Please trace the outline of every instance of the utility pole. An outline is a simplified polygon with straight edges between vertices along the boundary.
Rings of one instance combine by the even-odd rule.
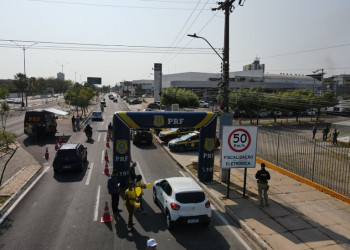
[[[23,50],[24,60],[24,74],[27,85],[25,90],[26,96],[26,103],[25,105],[27,108],[28,104],[28,96],[27,98],[28,92],[28,86],[29,88],[26,74],[26,62],[25,53],[26,49],[28,49],[33,46],[37,44],[38,43],[34,43],[28,46],[24,46],[24,45],[22,46],[15,42],[16,41],[10,41],[15,44],[20,48]],[[22,92],[22,104],[23,102],[23,90]]]
[[[220,107],[223,112],[220,119],[220,137],[223,141],[223,126],[228,126],[232,125],[232,116],[229,112],[229,37],[229,20],[230,14],[234,8],[233,3],[237,0],[226,0],[223,2],[218,2],[219,7],[211,9],[214,11],[219,10],[223,10],[225,15],[224,39],[223,58],[223,64],[222,83],[219,84],[219,86],[221,93]],[[228,184],[228,190],[229,192],[230,174],[230,168],[226,171],[220,168],[220,177],[221,181],[227,180]],[[238,5],[243,6],[244,0],[239,0]],[[227,198],[229,195],[227,191]]]

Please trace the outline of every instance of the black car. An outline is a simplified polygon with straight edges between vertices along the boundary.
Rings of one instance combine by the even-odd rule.
[[[142,101],[138,99],[133,99],[135,100],[131,100],[130,99],[129,104],[133,105],[136,104],[141,104],[142,102]]]
[[[164,106],[159,104],[160,103],[155,102],[153,103],[149,103],[147,107],[147,108],[152,109],[164,109]]]
[[[150,145],[152,144],[152,139],[153,139],[151,130],[149,129],[138,129],[133,131],[132,136],[133,144],[137,144],[137,143],[141,144],[145,144]]]
[[[55,157],[53,163],[53,168],[55,173],[62,172],[60,171],[67,170],[77,170],[81,172],[82,172],[84,168],[84,164],[87,160],[87,148],[82,145],[83,144],[77,143],[79,144],[64,144],[59,148],[58,149]]]

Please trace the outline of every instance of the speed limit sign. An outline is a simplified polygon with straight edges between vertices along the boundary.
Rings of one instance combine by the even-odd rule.
[[[255,166],[256,151],[257,139],[257,126],[224,126],[223,129],[222,150],[221,163],[222,161],[221,168],[254,168]]]

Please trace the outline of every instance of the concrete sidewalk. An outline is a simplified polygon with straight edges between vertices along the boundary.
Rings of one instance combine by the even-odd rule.
[[[225,198],[227,191],[227,185],[219,180],[219,167],[215,168],[213,181],[201,185],[211,198],[224,209],[229,216],[234,220],[264,249],[350,249],[350,204],[337,199],[314,188],[282,174],[277,171],[267,167],[271,175],[269,194],[269,207],[259,207],[257,185],[254,173],[261,167],[258,163],[255,169],[247,169],[246,197],[243,198],[244,169],[231,169],[230,182],[230,192],[229,199]],[[175,161],[199,182],[196,176],[196,170],[192,168],[192,162],[198,162],[198,153],[171,153],[166,144],[160,142],[163,147]],[[133,111],[141,110],[146,107],[147,103],[126,106]],[[220,167],[220,154],[217,150],[215,158],[215,165]]]

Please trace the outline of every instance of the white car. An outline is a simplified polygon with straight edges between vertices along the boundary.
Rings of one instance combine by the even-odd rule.
[[[199,106],[203,108],[208,108],[209,107],[209,103],[206,102],[202,100],[199,101]]]
[[[167,228],[170,229],[176,224],[181,223],[189,224],[198,223],[202,223],[209,226],[211,218],[211,211],[210,202],[200,187],[192,178],[186,177],[172,177],[155,181],[153,188],[153,199],[156,204],[158,204],[166,216],[166,220]]]
[[[101,111],[97,110],[93,111],[92,114],[91,119],[94,120],[103,120],[102,113]]]

